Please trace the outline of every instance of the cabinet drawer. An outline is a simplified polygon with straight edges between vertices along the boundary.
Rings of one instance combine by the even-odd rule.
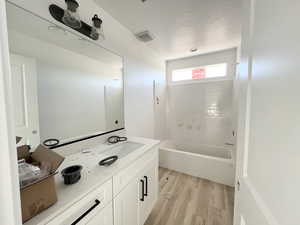
[[[48,223],[46,224],[49,225],[69,225],[71,224],[83,215],[88,211],[88,212],[83,220],[85,221],[88,218],[92,216],[97,212],[105,207],[112,199],[112,180],[110,180],[105,183],[89,193],[84,197],[62,213]],[[81,224],[83,223],[79,223],[77,224]]]
[[[113,211],[112,202],[111,202],[103,209],[98,209],[94,211],[88,216],[90,217],[86,217],[79,223],[75,225],[112,225],[114,224],[113,219]]]
[[[156,147],[150,150],[141,157],[139,158],[130,165],[113,177],[113,195],[115,196],[129,183],[131,179],[135,178],[145,166],[148,162],[149,162],[154,158],[158,156],[158,147]]]

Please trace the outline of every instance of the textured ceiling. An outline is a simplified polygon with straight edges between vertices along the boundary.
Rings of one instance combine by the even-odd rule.
[[[95,0],[96,3],[114,17],[122,24],[134,33],[146,30],[148,30],[154,35],[155,40],[145,44],[157,52],[165,59],[169,59],[182,57],[234,47],[239,45],[240,40],[241,4],[241,0],[148,0],[144,3],[140,0],[128,0],[124,1],[116,0]],[[189,52],[191,48],[198,48],[197,52],[193,53]]]

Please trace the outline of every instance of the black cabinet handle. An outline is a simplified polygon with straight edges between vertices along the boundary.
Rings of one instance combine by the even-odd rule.
[[[140,181],[142,184],[142,198],[140,198],[140,201],[144,201],[144,195],[145,197],[144,192],[144,187],[145,183],[143,179],[140,180]]]
[[[146,187],[145,190],[145,196],[148,196],[148,177],[146,176],[144,176],[145,180]]]
[[[86,216],[95,208],[101,203],[97,198],[95,201],[95,204],[92,206],[78,218],[70,225],[76,225],[78,223]]]

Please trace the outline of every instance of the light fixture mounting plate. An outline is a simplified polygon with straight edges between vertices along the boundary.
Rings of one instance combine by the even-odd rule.
[[[62,19],[64,15],[64,9],[54,4],[51,4],[49,7],[49,11],[52,17],[56,20],[63,24],[67,26],[68,25],[64,24],[63,20]],[[91,38],[90,34],[92,29],[92,27],[86,23],[82,21],[81,22],[81,27],[77,29],[78,28],[73,28],[69,26],[67,27],[69,27],[77,31],[93,40],[98,40],[96,39]]]

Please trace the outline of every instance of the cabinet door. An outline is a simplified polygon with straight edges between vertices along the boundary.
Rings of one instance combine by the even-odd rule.
[[[152,210],[157,199],[158,191],[158,159],[156,156],[143,170],[141,174],[140,179],[144,181],[144,188],[141,183],[140,187],[140,191],[142,194],[144,190],[144,201],[140,201],[139,203],[140,213],[140,225],[144,224],[147,218]]]
[[[112,207],[112,203],[111,203],[94,216],[86,223],[84,224],[89,225],[114,225],[113,222],[113,216]]]
[[[137,179],[133,179],[120,193],[114,200],[114,225],[139,225],[139,192],[138,183]]]
[[[149,166],[146,171],[145,176],[147,180],[147,186],[148,184],[147,191],[147,198],[146,196],[147,204],[147,217],[148,217],[154,206],[158,197],[158,184],[159,186],[158,179],[158,159],[154,159],[149,165]]]
[[[139,225],[143,225],[147,218],[147,214],[148,202],[147,200],[148,196],[146,195],[147,191],[147,185],[146,180],[144,175],[141,175],[139,181],[139,194],[140,192],[142,197],[139,200]],[[146,171],[142,171],[144,172]],[[146,173],[142,173],[144,174]],[[149,189],[148,190],[149,192]]]

